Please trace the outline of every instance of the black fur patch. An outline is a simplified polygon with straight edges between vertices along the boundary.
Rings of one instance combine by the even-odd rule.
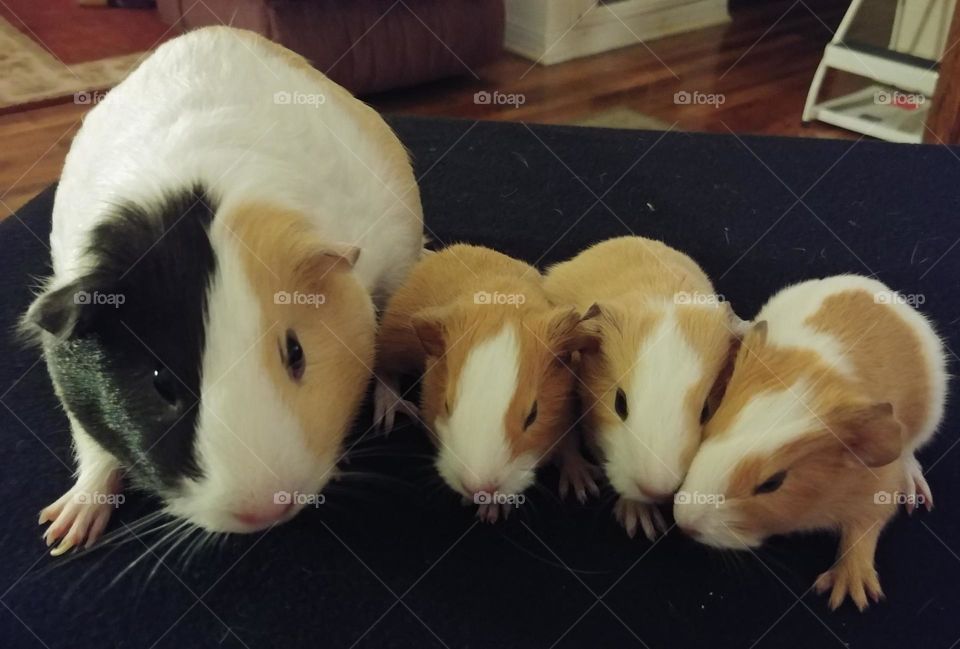
[[[48,365],[66,406],[89,434],[128,468],[130,477],[138,486],[158,492],[174,490],[183,477],[201,475],[195,456],[196,424],[199,404],[207,289],[217,264],[207,231],[217,209],[201,187],[169,195],[152,205],[123,204],[91,232],[88,246],[94,269],[68,286],[40,297],[27,316],[33,323],[54,335],[45,337]],[[158,370],[165,379],[159,389],[154,375]]]

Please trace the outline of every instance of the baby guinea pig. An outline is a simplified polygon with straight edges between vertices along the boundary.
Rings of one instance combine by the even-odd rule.
[[[911,503],[922,502],[932,507],[931,494],[914,453],[930,439],[942,418],[947,390],[944,350],[930,323],[901,297],[877,281],[852,274],[799,283],[776,294],[760,312],[753,330],[744,338],[724,399],[705,427],[705,439],[692,463],[674,509],[677,524],[693,538],[718,548],[757,548],[768,536],[801,531],[836,530],[841,534],[836,563],[815,581],[818,592],[831,591],[829,605],[836,609],[848,595],[861,610],[883,595],[874,566],[875,547],[882,529],[895,512],[898,491]]]
[[[250,532],[290,519],[334,474],[341,446],[369,382],[374,358],[376,301],[384,301],[419,256],[423,229],[419,199],[406,151],[379,116],[292,53],[250,32],[225,28],[196,29],[161,46],[87,114],[68,155],[55,200],[51,238],[53,274],[23,319],[23,329],[42,344],[53,385],[69,420],[78,465],[75,486],[41,513],[40,524],[51,522],[45,536],[55,555],[95,541],[105,527],[124,478],[162,499],[166,513],[209,531]],[[276,101],[277,92],[322,95],[326,100],[314,105]]]
[[[572,374],[568,366],[570,355],[586,343],[580,332],[578,313],[571,307],[552,308],[544,295],[541,275],[534,267],[487,248],[459,244],[426,256],[415,266],[388,304],[378,335],[376,417],[392,426],[392,411],[398,402],[397,376],[423,373],[420,417],[437,447],[436,469],[450,488],[480,505],[479,517],[493,523],[499,517],[498,499],[520,494],[534,482],[536,468],[553,455],[572,425]]]
[[[585,415],[583,428],[588,442],[601,462],[611,485],[620,496],[613,512],[632,538],[639,525],[650,540],[667,529],[657,505],[669,502],[681,483],[701,439],[701,427],[707,412],[707,402],[729,358],[742,326],[727,302],[716,296],[710,280],[692,259],[663,243],[639,237],[621,237],[598,243],[570,260],[548,268],[545,285],[549,298],[555,302],[572,304],[585,313],[584,323],[601,341],[596,351],[587,350],[580,357],[578,390]]]

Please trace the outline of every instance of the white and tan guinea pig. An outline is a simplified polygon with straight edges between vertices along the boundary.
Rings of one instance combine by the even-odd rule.
[[[378,336],[377,375],[377,417],[392,425],[389,411],[398,398],[398,376],[423,374],[420,415],[438,448],[436,467],[443,480],[456,492],[480,505],[479,516],[490,523],[499,517],[497,501],[520,494],[534,482],[536,467],[557,454],[562,438],[572,428],[572,375],[568,365],[571,354],[586,343],[579,332],[579,314],[571,307],[552,308],[543,292],[541,273],[527,264],[487,248],[460,244],[426,256],[415,266],[388,304]]]
[[[333,476],[341,445],[367,386],[375,352],[375,302],[383,303],[419,256],[423,229],[419,196],[406,152],[381,117],[294,54],[250,32],[220,27],[197,30],[164,44],[87,114],[67,157],[55,201],[51,239],[53,275],[24,318],[23,327],[42,342],[53,383],[70,422],[78,465],[75,486],[40,514],[55,554],[97,540],[113,508],[106,497],[122,489],[122,477],[162,498],[167,513],[209,531],[248,532],[290,519],[302,506],[294,494],[313,495]]]
[[[661,242],[639,237],[622,237],[600,242],[570,260],[548,268],[545,286],[551,301],[572,304],[585,313],[584,323],[601,341],[595,351],[586,350],[580,357],[578,390],[584,413],[584,432],[619,499],[613,511],[632,538],[639,525],[650,540],[667,529],[657,505],[672,501],[699,444],[708,401],[740,332],[741,323],[730,307],[717,296],[708,277],[691,258]]]
[[[882,283],[861,276],[847,275],[800,283],[776,294],[759,313],[755,327],[744,338],[724,399],[705,428],[705,439],[694,459],[674,508],[677,524],[697,541],[723,548],[757,548],[768,536],[801,531],[836,530],[841,535],[836,564],[815,581],[818,592],[832,590],[829,605],[836,609],[848,595],[860,609],[883,596],[874,566],[875,547],[882,529],[895,512],[899,491],[909,503],[922,502],[932,507],[931,494],[914,453],[931,438],[942,417],[948,389],[942,343],[926,319]]]

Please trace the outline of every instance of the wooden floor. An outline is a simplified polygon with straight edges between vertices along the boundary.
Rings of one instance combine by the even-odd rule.
[[[800,116],[806,92],[824,46],[843,15],[845,2],[797,3],[781,0],[750,5],[734,11],[732,23],[666,38],[547,68],[508,53],[495,63],[474,70],[479,80],[468,74],[462,78],[367,98],[370,103],[384,112],[477,119],[510,120],[549,123],[572,123],[611,108],[627,107],[680,130],[816,137],[855,137],[847,132],[823,125],[801,126]],[[70,103],[0,116],[0,218],[4,218],[57,178],[71,140],[89,106]],[[524,101],[520,107],[475,104],[473,94],[479,91],[522,94]],[[722,95],[722,105],[677,105],[673,97],[679,92]],[[816,15],[806,8],[814,5]]]

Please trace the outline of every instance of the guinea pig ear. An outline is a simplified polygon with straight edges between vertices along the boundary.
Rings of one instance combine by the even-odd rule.
[[[584,319],[573,306],[556,308],[550,314],[547,327],[547,333],[552,350],[557,356],[564,358],[575,352],[587,353],[595,351],[599,348],[599,333],[596,327],[596,322]]]
[[[361,251],[359,247],[350,244],[339,242],[328,242],[316,240],[305,242],[299,251],[295,249],[290,252],[297,259],[296,264],[297,273],[308,283],[317,281],[333,270],[341,269],[348,270],[356,264]]]
[[[444,322],[445,310],[438,307],[424,309],[413,315],[411,325],[418,337],[424,350],[429,356],[440,357],[444,355],[446,347],[445,341],[447,330]]]
[[[901,426],[894,416],[892,404],[885,402],[866,405],[839,407],[830,414],[827,422],[832,432],[839,437],[845,448],[845,452],[850,453],[858,460],[868,467],[880,467],[895,461],[902,453]]]
[[[92,306],[90,297],[93,292],[83,280],[77,280],[66,285],[43,293],[31,305],[21,322],[21,330],[27,335],[35,335],[43,331],[51,334],[60,339],[66,339],[83,333],[87,330],[92,319]]]
[[[748,347],[760,346],[766,343],[768,332],[768,324],[766,320],[763,320],[758,322],[752,323],[744,334],[742,339],[744,339]]]
[[[737,315],[729,302],[724,301],[722,304],[727,316],[729,329],[736,339],[742,340],[753,327],[753,322],[744,320]]]

